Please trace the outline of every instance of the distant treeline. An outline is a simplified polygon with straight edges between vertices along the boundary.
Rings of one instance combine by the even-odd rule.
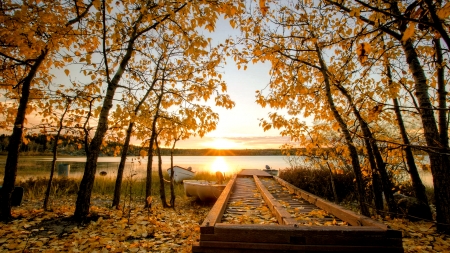
[[[280,149],[230,149],[226,150],[216,149],[174,149],[174,156],[277,156],[282,154]],[[22,143],[20,151],[24,155],[51,155],[52,148],[54,139],[50,136],[40,134],[36,135],[27,135],[24,142]],[[79,156],[84,156],[85,154],[84,143],[82,139],[71,136],[61,136],[58,146],[58,154],[62,155]],[[120,156],[122,148],[122,144],[117,142],[107,142],[101,151],[101,156]],[[127,156],[138,156],[141,154],[141,150],[147,151],[149,147],[130,145]],[[9,135],[2,134],[0,137],[0,154],[6,154],[9,142]],[[170,155],[170,149],[162,148],[161,151],[162,155],[166,156]],[[311,154],[311,150],[307,153],[305,149],[301,149],[297,154]],[[425,152],[418,150],[414,150],[414,153],[419,154],[425,154]],[[291,150],[291,155],[295,155],[297,150]],[[362,149],[358,153],[363,154]]]
[[[280,149],[233,149],[227,150],[205,149],[174,149],[174,155],[181,156],[238,156],[275,156],[282,155]],[[170,150],[166,149],[168,150],[164,150],[164,155],[170,155]]]
[[[282,155],[280,149],[233,149],[227,150],[205,149],[174,149],[174,155],[177,156],[267,156]],[[50,155],[52,150],[53,142],[53,137],[40,134],[38,135],[26,135],[26,141],[21,144],[21,153],[27,155]],[[85,155],[84,143],[81,139],[75,138],[72,136],[61,136],[58,146],[58,154],[62,155],[83,156]],[[106,146],[102,148],[101,156],[119,156],[123,145],[116,142],[107,142]],[[9,142],[9,136],[4,134],[0,135],[0,151],[6,155]],[[128,152],[128,156],[139,156],[141,151],[142,150],[147,151],[149,147],[144,147],[131,145]],[[170,155],[170,149],[162,148],[161,152],[163,156]]]

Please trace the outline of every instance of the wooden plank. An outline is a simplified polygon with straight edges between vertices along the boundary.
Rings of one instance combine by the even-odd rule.
[[[243,169],[240,173],[239,171],[238,176],[253,176],[255,175],[265,177],[271,177],[273,176],[263,170],[253,169]]]
[[[202,234],[200,238],[200,242],[214,241],[233,242],[263,243],[282,244],[307,245],[324,245],[375,246],[402,247],[402,241],[401,237],[396,238],[390,237],[390,233],[379,231],[359,231],[355,230],[349,231],[321,231],[314,229],[308,231],[304,230],[294,231],[285,231],[277,229],[271,231],[251,230],[224,230],[220,229],[216,226],[214,234]]]
[[[349,210],[344,209],[338,205],[325,200],[317,196],[300,189],[278,177],[274,177],[279,183],[303,198],[312,204],[334,215],[342,220],[347,222],[353,226],[372,226],[377,227],[384,230],[388,230],[388,226],[382,223],[376,221],[367,217],[356,213]]]
[[[253,176],[257,187],[266,203],[269,207],[269,208],[277,219],[280,225],[281,224],[288,225],[293,225],[298,223],[295,219],[291,218],[291,215],[274,197],[266,188],[256,175]]]
[[[279,224],[276,218],[271,212],[258,189],[254,179],[251,177],[246,176],[244,177],[237,177],[233,187],[232,192],[229,198],[227,206],[222,217],[222,223],[237,223],[239,224],[256,221],[254,219],[263,218],[264,223],[268,223]],[[258,218],[260,215],[264,216]],[[248,219],[252,217],[253,219]]]
[[[380,252],[387,253],[399,253],[404,252],[402,247],[378,246],[370,246],[370,247],[359,245],[355,246],[345,245],[304,245],[282,244],[258,243],[248,243],[242,242],[238,243],[234,242],[224,242],[208,241],[206,242],[201,242],[198,244],[194,244],[193,248],[193,252],[243,252],[247,253],[250,252],[303,252],[307,253],[330,252],[353,252],[376,253]]]
[[[290,233],[283,233],[283,231],[276,230],[269,234],[265,231],[257,231],[241,231],[232,233],[228,233],[228,231],[221,231],[220,233],[210,234],[202,234],[200,238],[200,242],[213,241],[236,242],[262,243],[283,244],[308,245],[338,245],[389,246],[402,246],[401,238],[391,238],[384,234],[369,232],[371,233],[365,232],[361,236],[361,232],[353,231],[350,234],[349,230],[344,232],[340,231],[319,231],[315,230],[307,231],[293,231]]]
[[[209,234],[214,233],[214,228],[215,224],[220,222],[223,214],[225,210],[228,200],[231,194],[231,191],[236,180],[237,176],[238,175],[234,175],[225,188],[206,217],[201,225],[200,229],[201,233]]]
[[[396,231],[392,232],[383,230],[375,227],[366,227],[362,226],[358,227],[317,226],[299,226],[297,227],[285,225],[266,225],[250,224],[246,225],[226,224],[216,224],[213,234],[200,234],[200,242],[209,241],[246,242],[256,243],[293,244],[324,245],[373,245],[402,246],[401,231]]]

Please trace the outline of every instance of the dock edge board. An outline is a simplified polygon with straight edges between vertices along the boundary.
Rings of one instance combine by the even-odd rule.
[[[276,176],[272,176],[279,184],[308,202],[350,224],[352,226],[304,226],[295,224],[295,219],[286,219],[287,214],[280,210],[278,201],[263,187],[257,175],[252,175],[259,190],[263,192],[265,200],[274,214],[281,221],[279,225],[245,224],[232,224],[220,223],[235,184],[237,177],[250,177],[250,170],[241,175],[234,175],[202,223],[200,229],[200,241],[192,246],[192,252],[327,252],[404,252],[402,244],[402,235],[401,231],[391,229],[386,225],[370,218],[353,212],[298,188]]]

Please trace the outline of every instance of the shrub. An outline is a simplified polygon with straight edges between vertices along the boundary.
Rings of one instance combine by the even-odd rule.
[[[282,170],[281,169],[279,177],[288,182],[301,189],[323,198],[330,200],[334,200],[334,196],[331,184],[330,176],[330,172],[326,170],[314,169],[303,167],[298,168],[293,168]],[[353,182],[354,178],[354,174],[351,172],[344,172],[340,174],[333,174],[335,186],[338,197],[338,202],[343,201],[350,201],[356,199],[355,191],[355,187]]]

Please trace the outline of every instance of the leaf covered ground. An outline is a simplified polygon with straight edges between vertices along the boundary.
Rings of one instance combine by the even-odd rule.
[[[71,222],[70,217],[74,211],[75,196],[54,200],[51,211],[45,212],[41,209],[42,201],[25,201],[21,207],[13,207],[13,215],[16,219],[8,224],[0,223],[0,252],[190,252],[193,243],[199,240],[199,227],[212,205],[203,205],[188,199],[177,200],[177,206],[175,210],[168,208],[164,210],[159,202],[154,201],[150,210],[142,208],[142,200],[126,204],[119,210],[109,208],[110,198],[102,196],[94,196],[92,202],[91,220],[82,225]],[[406,252],[450,252],[450,237],[436,232],[436,228],[432,222],[412,222],[402,219],[379,219],[394,229],[402,230],[403,236],[403,245]]]
[[[417,222],[412,222],[408,220],[404,219],[384,219],[383,222],[388,225],[392,228],[402,231],[403,240],[403,246],[406,252],[435,252],[450,253],[450,236],[438,233],[437,233],[435,224],[431,222],[425,222],[421,221]]]
[[[153,203],[150,210],[143,208],[143,201],[133,203],[120,210],[112,209],[108,206],[111,202],[109,198],[95,196],[92,201],[91,214],[91,221],[81,225],[71,222],[70,217],[74,212],[74,197],[54,201],[52,211],[46,213],[41,209],[42,201],[31,201],[23,203],[21,207],[13,207],[13,216],[17,218],[8,224],[0,223],[0,252],[190,252],[192,243],[199,240],[199,228],[201,223],[211,207],[207,205],[202,205],[187,199],[179,200],[175,210],[169,208],[163,209],[159,202]]]

